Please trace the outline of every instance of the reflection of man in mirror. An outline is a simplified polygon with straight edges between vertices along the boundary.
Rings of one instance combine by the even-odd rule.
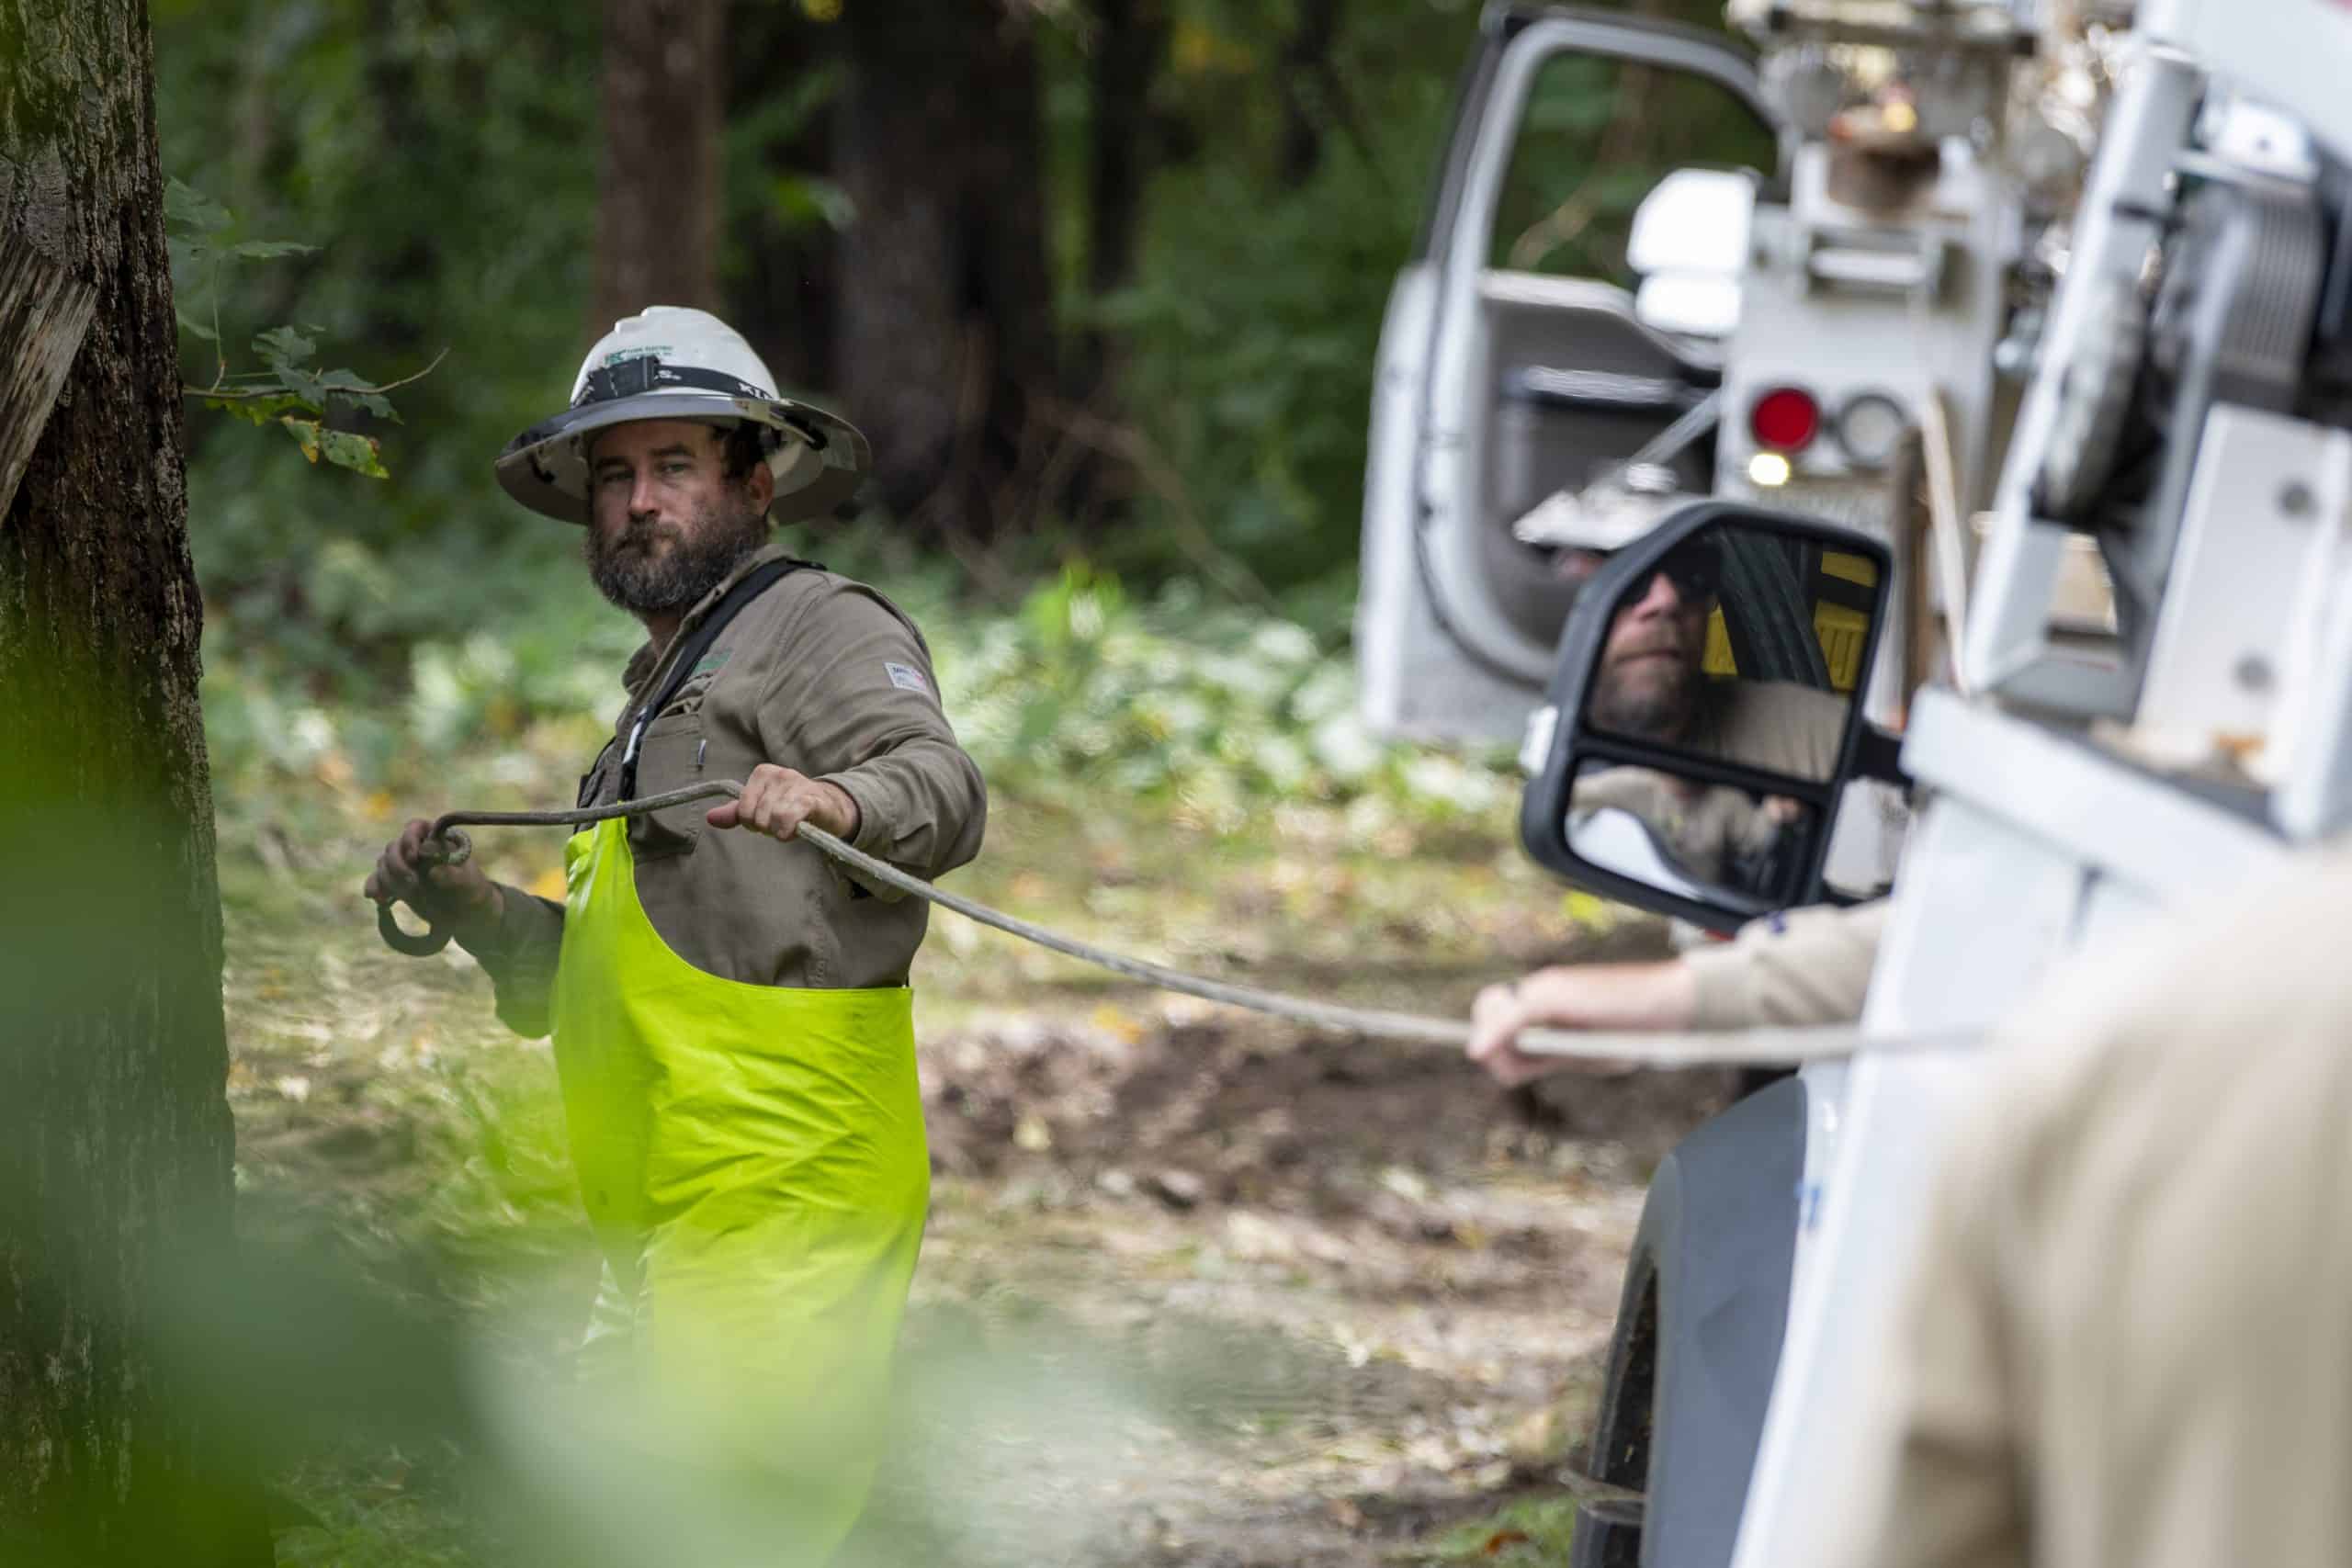
[[[1680,543],[1622,600],[1611,619],[1589,701],[1589,719],[1596,728],[1807,779],[1826,779],[1833,773],[1848,715],[1845,697],[1795,682],[1712,678],[1702,671],[1710,619],[1718,605],[1722,572],[1716,540],[1702,535]]]
[[[1657,770],[1632,766],[1612,766],[1581,772],[1573,787],[1569,832],[1571,846],[1591,858],[1586,845],[1584,829],[1594,814],[1613,808],[1627,813],[1645,826],[1674,871],[1696,880],[1763,897],[1778,891],[1785,868],[1778,858],[1787,829],[1801,820],[1804,807],[1782,795],[1757,797],[1735,787],[1699,784]]]

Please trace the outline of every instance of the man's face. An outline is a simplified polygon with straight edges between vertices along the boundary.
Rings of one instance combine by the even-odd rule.
[[[586,558],[596,586],[611,603],[640,615],[679,615],[702,599],[770,537],[764,513],[774,483],[763,464],[753,463],[746,475],[731,479],[724,473],[724,430],[689,421],[642,421],[615,425],[592,435],[589,447],[590,499]]]
[[[1590,705],[1590,720],[1600,728],[1663,742],[1679,739],[1689,723],[1700,682],[1708,618],[1716,602],[1713,554],[1703,547],[1680,547],[1621,604],[1611,619]]]

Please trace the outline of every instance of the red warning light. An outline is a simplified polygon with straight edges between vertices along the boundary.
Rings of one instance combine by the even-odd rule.
[[[1811,393],[1796,387],[1781,387],[1763,392],[1749,408],[1749,428],[1754,438],[1760,446],[1791,453],[1802,451],[1815,440],[1821,428],[1821,411]]]

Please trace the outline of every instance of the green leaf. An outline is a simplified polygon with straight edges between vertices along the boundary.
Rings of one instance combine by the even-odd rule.
[[[231,222],[231,215],[220,204],[175,178],[167,181],[164,201],[167,226],[199,233],[215,233]]]
[[[257,335],[253,341],[254,348],[277,379],[276,383],[311,405],[313,412],[324,412],[328,400],[328,392],[318,373],[302,364],[315,350],[315,342],[292,326],[281,326]]]
[[[322,459],[370,478],[388,479],[388,471],[381,466],[379,443],[373,438],[327,428],[318,420],[300,419],[287,413],[278,419],[300,446],[307,460],[314,464]]]
[[[316,351],[316,343],[293,326],[280,326],[256,335],[253,342],[254,350],[276,369],[305,361]]]
[[[376,391],[372,385],[347,367],[323,372],[318,378],[320,386],[331,396],[376,416],[395,423],[401,422],[390,400]]]
[[[314,412],[323,413],[328,406],[329,395],[315,371],[290,364],[273,365],[279,382],[287,390],[303,400]]]
[[[183,328],[200,339],[207,341],[214,341],[217,334],[209,324],[191,316],[186,310],[175,308],[178,321]]]
[[[321,457],[322,427],[318,421],[299,419],[289,415],[281,417],[280,422],[293,436],[300,446],[307,460],[315,464]]]
[[[390,476],[381,464],[379,445],[374,438],[343,431],[321,430],[320,444],[327,461],[372,478],[386,479]]]
[[[305,408],[300,399],[289,396],[254,399],[228,399],[209,398],[205,400],[206,408],[228,413],[257,425],[267,424],[288,412]]]

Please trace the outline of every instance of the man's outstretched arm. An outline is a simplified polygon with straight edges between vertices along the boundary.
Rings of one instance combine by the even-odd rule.
[[[1860,1016],[1884,921],[1886,901],[1879,900],[1848,908],[1813,908],[1751,922],[1734,941],[1654,963],[1555,966],[1538,971],[1520,982],[1487,987],[1475,1002],[1469,1055],[1504,1085],[1513,1087],[1571,1066],[1586,1072],[1625,1072],[1631,1065],[1521,1054],[1515,1044],[1521,1031],[1532,1027],[1591,1030],[1730,1030],[1763,1026],[1804,1026],[1852,1021]]]

